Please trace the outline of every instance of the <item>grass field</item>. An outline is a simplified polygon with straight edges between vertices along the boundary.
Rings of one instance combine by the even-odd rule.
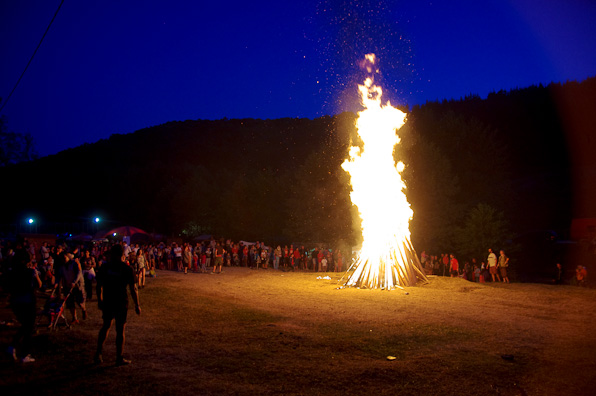
[[[130,310],[125,353],[133,362],[129,367],[115,367],[114,332],[110,333],[104,352],[104,364],[97,366],[91,363],[101,319],[95,303],[89,303],[90,318],[69,330],[64,328],[51,333],[42,327],[35,339],[35,364],[15,364],[3,355],[0,365],[0,394],[95,395],[175,395],[182,394],[205,395],[343,395],[347,394],[398,395],[596,395],[596,290],[575,287],[532,284],[475,284],[460,279],[432,278],[430,284],[401,291],[338,289],[338,277],[331,273],[332,280],[318,280],[313,273],[290,273],[232,268],[219,275],[183,274],[162,271],[140,291],[142,314],[139,318]],[[1,347],[6,347],[14,329],[5,327],[0,332]],[[0,310],[3,319],[11,315],[4,303]]]

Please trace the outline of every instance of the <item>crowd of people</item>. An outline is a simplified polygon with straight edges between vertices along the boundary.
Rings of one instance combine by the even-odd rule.
[[[509,260],[504,250],[500,250],[498,257],[489,247],[487,258],[479,262],[475,257],[461,265],[455,255],[445,253],[440,255],[428,255],[424,250],[421,254],[420,261],[427,275],[435,275],[442,276],[459,277],[472,282],[484,283],[490,281],[508,283],[510,282],[508,274]]]
[[[82,321],[88,317],[86,303],[94,299],[93,286],[97,283],[96,294],[99,305],[103,313],[104,324],[99,334],[96,362],[102,362],[101,349],[111,325],[115,319],[117,335],[118,364],[128,364],[127,360],[122,358],[122,347],[128,302],[126,288],[130,288],[130,293],[135,303],[135,311],[140,314],[138,290],[145,287],[147,276],[156,276],[156,269],[181,272],[185,274],[196,273],[220,274],[223,268],[232,266],[283,271],[342,272],[346,270],[345,260],[351,260],[351,253],[345,257],[339,249],[317,248],[307,249],[303,246],[288,245],[272,247],[258,241],[254,243],[212,239],[208,241],[192,243],[129,244],[125,242],[100,243],[67,245],[42,243],[39,247],[26,241],[10,244],[0,243],[0,272],[3,282],[2,287],[10,293],[10,302],[16,318],[21,325],[8,352],[17,360],[15,345],[19,345],[19,359],[23,362],[34,362],[29,352],[37,314],[36,297],[37,288],[63,301],[63,306],[70,312],[71,324],[79,323],[79,310]],[[498,282],[509,283],[509,259],[502,249],[498,256],[489,248],[486,260],[479,261],[474,258],[461,265],[454,254],[429,255],[423,250],[419,261],[427,275],[458,277],[474,282]],[[577,267],[575,279],[580,286],[586,285],[587,269],[581,265]],[[555,283],[562,283],[563,277],[562,265],[557,264],[558,274]]]
[[[147,276],[156,276],[156,269],[192,273],[220,274],[223,268],[232,266],[287,271],[341,272],[345,270],[343,253],[339,250],[315,248],[310,250],[302,246],[289,245],[270,247],[261,242],[254,243],[213,240],[191,243],[130,244],[123,242],[80,244],[49,244],[45,241],[39,246],[26,240],[12,244],[0,242],[0,272],[3,282],[3,288],[9,292],[14,313],[21,325],[8,352],[17,360],[16,345],[20,345],[18,359],[25,363],[34,361],[29,352],[37,314],[36,291],[40,289],[51,297],[64,302],[63,306],[70,314],[70,326],[88,318],[87,303],[94,300],[94,285],[98,284],[97,290],[104,288],[99,276],[105,268],[111,265],[118,269],[120,259],[114,259],[114,250],[121,250],[122,262],[133,274],[134,289],[130,291],[139,314],[137,291],[145,287]],[[99,338],[96,362],[101,361],[101,349],[112,320],[116,321],[117,334],[124,333],[122,315],[115,314],[110,310],[109,321],[104,323]],[[104,292],[97,291],[97,296],[99,305]],[[127,360],[119,356],[118,364],[126,364]],[[106,320],[106,311],[102,313]]]
[[[340,272],[345,270],[343,253],[339,250],[325,249],[321,248],[307,249],[303,246],[288,245],[272,247],[258,241],[254,243],[225,240],[217,241],[213,239],[205,242],[189,243],[130,244],[122,242],[127,264],[133,267],[137,276],[139,288],[144,288],[146,276],[155,276],[157,269],[191,273],[204,273],[219,274],[224,266],[232,266],[290,271],[301,270],[319,272]],[[109,251],[114,243],[98,243],[87,246],[81,244],[68,246],[64,244],[49,245],[46,241],[39,247],[25,241],[20,247],[31,257],[31,264],[38,272],[44,288],[53,288],[61,285],[63,289],[69,289],[74,285],[81,285],[81,292],[90,297],[96,269],[106,262]],[[14,254],[15,248],[8,245],[0,257],[10,258]],[[75,268],[81,269],[75,273]]]
[[[248,242],[234,242],[230,240],[223,240],[217,241],[213,239],[209,241],[193,243],[150,244],[141,246],[137,244],[133,245],[123,244],[126,257],[131,266],[135,267],[139,276],[139,286],[143,287],[146,274],[154,275],[156,269],[183,272],[187,274],[191,272],[216,274],[221,273],[223,267],[246,267],[256,269],[268,269],[288,271],[301,270],[319,272],[340,272],[344,270],[344,257],[340,250],[314,248],[309,250],[302,246],[287,245],[274,247],[268,246],[261,242],[252,243]]]
[[[509,274],[510,260],[504,250],[500,250],[498,257],[489,247],[487,258],[479,263],[475,257],[461,265],[459,261],[454,254],[429,255],[424,251],[421,253],[420,262],[426,274],[429,275],[459,277],[472,282],[486,283],[487,282],[497,282],[510,283]],[[588,276],[587,268],[582,265],[577,265],[574,276],[570,279],[565,279],[565,270],[560,262],[555,264],[553,284],[563,284],[568,283],[579,286],[586,287]]]
[[[142,263],[142,252],[139,248],[136,258],[130,252],[127,258],[124,254],[124,247],[120,244],[95,246],[90,249],[84,249],[80,246],[68,246],[61,244],[50,246],[44,242],[39,249],[25,241],[0,246],[0,279],[2,283],[2,290],[10,295],[10,306],[17,320],[21,324],[6,352],[15,360],[27,363],[36,361],[30,354],[32,337],[39,314],[37,299],[39,290],[47,294],[46,307],[51,307],[46,313],[46,308],[40,313],[48,316],[50,328],[54,327],[61,318],[67,326],[80,323],[78,313],[79,309],[82,321],[87,319],[87,302],[94,300],[93,283],[97,283],[96,292],[98,307],[102,312],[103,325],[99,333],[97,354],[94,360],[101,363],[101,350],[113,321],[116,321],[116,346],[117,354],[116,365],[124,365],[129,363],[122,355],[128,298],[126,289],[130,287],[130,293],[135,304],[135,311],[140,314],[139,298],[137,294],[138,286],[144,286],[144,280],[139,276]],[[57,309],[52,309],[51,301],[61,301]],[[70,311],[71,319],[70,324],[64,314],[65,310]]]

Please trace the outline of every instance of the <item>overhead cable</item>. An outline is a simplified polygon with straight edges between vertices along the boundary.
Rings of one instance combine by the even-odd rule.
[[[59,5],[55,13],[43,35],[40,41],[30,59],[10,93],[0,108],[0,113],[6,105],[19,84],[24,75],[35,56],[40,47],[50,28],[55,19],[59,12],[61,7],[65,0],[62,0]]]

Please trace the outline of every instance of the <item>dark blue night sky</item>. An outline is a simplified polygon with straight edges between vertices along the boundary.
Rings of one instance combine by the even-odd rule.
[[[362,78],[356,64],[367,52],[375,52],[380,60],[381,83],[393,103],[410,106],[430,100],[456,98],[475,93],[485,98],[489,92],[569,80],[579,81],[596,74],[596,2],[586,0],[432,1],[254,1],[78,1],[66,0],[28,71],[2,112],[9,130],[33,134],[39,155],[49,155],[67,148],[170,121],[191,119],[313,117],[358,109],[355,84]],[[5,100],[19,77],[59,5],[61,0],[7,0],[0,2],[0,96]]]

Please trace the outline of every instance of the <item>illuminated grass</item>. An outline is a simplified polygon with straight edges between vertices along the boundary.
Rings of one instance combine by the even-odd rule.
[[[91,318],[76,328],[49,333],[42,331],[36,339],[35,364],[23,366],[11,364],[5,356],[0,362],[2,394],[35,394],[42,388],[45,394],[110,395],[227,394],[393,394],[408,395],[427,394],[516,395],[523,394],[587,394],[595,379],[594,361],[596,324],[584,317],[596,308],[596,291],[584,289],[541,285],[476,285],[458,279],[434,278],[428,286],[407,288],[408,294],[376,290],[336,289],[339,277],[332,274],[333,280],[316,280],[316,275],[309,273],[281,274],[277,272],[229,269],[219,276],[161,273],[141,291],[142,317],[130,314],[125,352],[134,361],[130,367],[114,368],[114,334],[110,334],[104,352],[105,363],[97,368],[91,363],[100,319],[94,303],[90,305]],[[12,330],[1,330],[0,338],[6,346]],[[504,360],[500,355],[513,354],[513,361]],[[386,356],[395,356],[396,360],[388,361]]]

